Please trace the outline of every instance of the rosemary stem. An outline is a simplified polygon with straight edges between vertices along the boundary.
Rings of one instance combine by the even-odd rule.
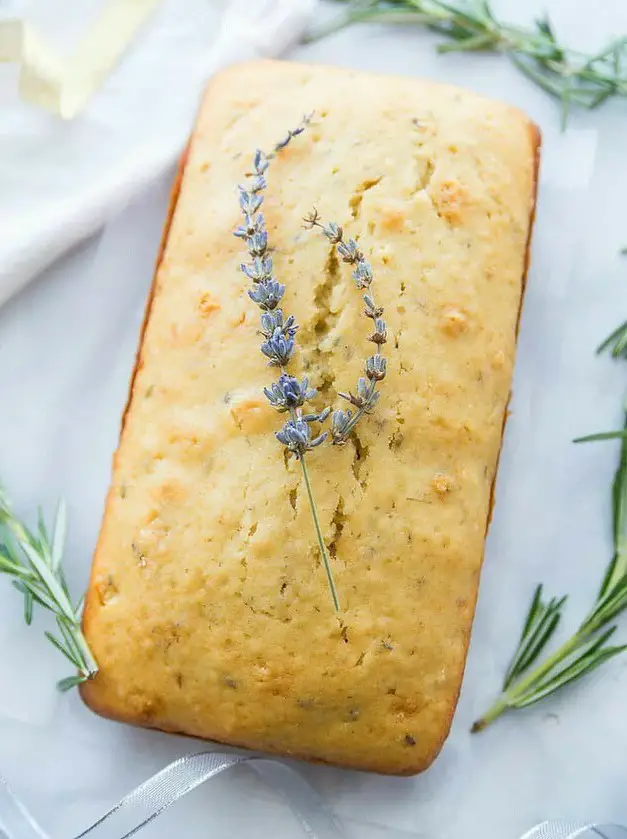
[[[2,516],[2,522],[10,531],[18,542],[29,542],[28,534],[23,524],[8,514],[8,509]]]
[[[326,23],[318,27],[313,31],[305,33],[302,39],[302,43],[306,44],[318,41],[340,31],[351,24],[359,21],[364,17],[348,10],[339,15],[335,15]]]
[[[298,458],[301,465],[304,481],[307,491],[310,508],[327,578],[334,606],[336,612],[340,612],[340,605],[331,567],[330,560],[323,536],[319,520],[316,503],[313,494],[304,454]]]
[[[627,544],[624,539],[617,545],[616,556],[616,560],[610,576],[605,586],[603,595],[600,598],[601,603],[606,595],[615,591],[618,585],[627,575]]]
[[[508,702],[504,693],[483,715],[474,722],[471,728],[471,733],[477,733],[485,729],[490,724],[504,713],[508,708]]]
[[[81,676],[88,680],[92,679],[97,673],[99,668],[94,656],[84,636],[81,628],[79,624],[74,624],[72,631],[75,642],[81,653],[83,662],[85,666],[80,668]]]
[[[515,706],[518,699],[523,696],[527,689],[538,683],[553,670],[555,666],[565,659],[593,632],[589,628],[581,629],[565,642],[549,657],[525,676],[516,682],[507,690],[498,699],[479,719],[475,721],[471,729],[474,734],[481,731],[510,708]]]

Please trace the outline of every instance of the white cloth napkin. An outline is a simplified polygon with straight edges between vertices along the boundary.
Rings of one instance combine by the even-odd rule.
[[[67,249],[102,226],[133,195],[168,166],[179,153],[192,126],[199,95],[210,74],[233,61],[280,54],[298,39],[306,24],[316,0],[231,0],[221,18],[211,0],[163,0],[153,17],[142,27],[122,60],[82,113],[69,123],[18,99],[15,68],[2,67],[0,74],[0,280],[0,304]],[[53,31],[47,35],[63,43],[72,24],[72,3],[65,1],[55,24],[49,0],[40,0],[46,7],[48,25]],[[81,0],[79,17],[84,17],[87,0]],[[102,0],[90,0],[96,10]]]

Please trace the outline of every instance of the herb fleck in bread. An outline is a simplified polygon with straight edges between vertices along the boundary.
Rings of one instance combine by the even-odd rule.
[[[212,80],[199,112],[160,258],[95,559],[83,626],[101,670],[81,691],[91,708],[111,718],[257,749],[385,773],[412,774],[429,766],[449,731],[464,669],[511,379],[536,185],[539,133],[519,111],[454,88],[408,79],[392,79],[339,69],[277,62],[254,62],[230,69]],[[308,375],[322,407],[352,385],[363,369],[364,326],[358,292],[326,241],[302,230],[302,217],[314,206],[362,242],[377,277],[377,299],[385,308],[390,340],[386,385],[375,414],[363,420],[348,445],[313,451],[307,460],[342,602],[344,629],[333,612],[297,461],[286,462],[274,434],[282,422],[261,393],[269,377],[259,354],[258,312],[246,295],[246,279],[238,271],[242,245],[231,235],[240,218],[236,192],[256,147],[268,148],[312,109],[317,115],[306,133],[279,155],[269,171],[264,205],[277,277],[286,280],[285,306],[300,323],[299,348],[289,372]]]

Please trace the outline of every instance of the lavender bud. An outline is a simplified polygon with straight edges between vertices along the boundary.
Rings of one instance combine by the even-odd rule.
[[[248,215],[254,215],[264,201],[261,195],[249,193],[243,186],[240,186],[240,206],[243,212]]]
[[[335,223],[331,221],[327,226],[323,227],[323,231],[325,235],[332,244],[337,244],[342,241],[343,233],[343,228]]]
[[[328,432],[324,431],[319,436],[311,440],[308,446],[309,451],[310,450],[322,444],[326,440],[328,436]]]
[[[373,278],[373,274],[371,265],[363,259],[357,263],[355,270],[353,272],[353,277],[356,283],[357,287],[361,289],[369,287],[371,285]]]
[[[256,283],[262,282],[271,279],[273,265],[271,256],[267,256],[260,257],[255,257],[250,265],[243,263],[240,266],[243,273],[251,280]]]
[[[331,407],[327,407],[323,409],[323,411],[318,414],[318,422],[323,423],[327,419],[331,412]]]
[[[249,237],[248,246],[249,253],[253,256],[263,256],[267,249],[268,236],[266,230],[262,231],[256,232]],[[235,235],[238,235],[236,230]]]
[[[322,412],[318,413],[304,415],[302,418],[304,422],[311,423],[315,422],[322,423],[326,420],[329,415],[331,411],[331,407],[326,407]]]
[[[349,410],[345,411],[340,409],[333,412],[332,425],[332,434],[333,440],[336,445],[344,444],[346,432],[352,416],[352,412]]]
[[[307,449],[310,438],[310,431],[308,425],[300,420],[289,420],[276,435],[277,439],[287,447],[291,451],[297,454],[303,454]]]
[[[380,318],[376,318],[374,324],[375,322],[375,332],[370,336],[369,340],[379,346],[387,342],[387,330],[386,325],[384,320]]]
[[[290,315],[285,322],[282,329],[284,334],[290,337],[294,337],[299,327],[295,322],[294,316]]]
[[[378,354],[369,357],[366,362],[365,368],[367,377],[372,381],[379,381],[386,377],[387,363],[385,358]]]
[[[370,393],[370,385],[366,378],[360,377],[357,384],[357,392],[358,396],[362,401],[366,401],[369,397]]]
[[[267,184],[265,179],[261,174],[252,179],[250,186],[250,192],[254,194],[261,192],[262,190],[266,188]]]
[[[263,214],[261,213],[255,216],[244,215],[244,225],[238,226],[234,232],[234,235],[240,238],[247,239],[251,237],[256,233],[260,233],[265,231],[265,220]]]
[[[299,413],[295,420],[289,420],[276,435],[277,439],[298,457],[302,457],[307,451],[320,445],[327,437],[326,431],[317,437],[312,439],[310,428]]]
[[[264,393],[273,407],[280,412],[301,407],[305,402],[311,399],[316,395],[316,391],[308,387],[308,379],[304,378],[300,384],[296,378],[284,373],[280,376],[278,381],[272,384],[270,388],[264,388]]]
[[[261,333],[267,338],[272,336],[276,328],[283,326],[283,314],[281,309],[278,308],[273,311],[262,313],[260,321],[261,329]]]
[[[375,318],[380,317],[383,313],[383,308],[377,307],[374,300],[371,296],[366,294],[363,298],[364,299],[365,307],[364,314],[374,320]]]
[[[288,133],[284,139],[278,142],[275,146],[275,151],[277,152],[283,150],[289,143],[292,138],[292,132],[288,132]]]
[[[358,262],[363,259],[363,255],[359,249],[356,242],[352,239],[350,239],[346,242],[341,242],[337,247],[337,252],[345,263],[353,264]]]
[[[254,160],[254,168],[257,175],[263,175],[267,169],[269,165],[269,161],[267,157],[261,149],[257,149],[255,153]]]
[[[298,329],[298,325],[295,322],[294,316],[289,316],[284,323],[282,309],[276,309],[272,312],[267,312],[261,315],[261,333],[267,338],[271,337],[276,329],[280,329],[285,336],[289,337],[294,337]]]
[[[248,291],[249,296],[252,301],[259,305],[261,309],[268,311],[274,310],[282,298],[285,291],[285,286],[274,280],[270,280],[257,283],[254,289]]]
[[[261,348],[262,353],[270,359],[270,364],[276,366],[284,366],[288,363],[292,356],[294,351],[294,342],[293,338],[284,335],[281,329],[277,327],[272,336],[262,343]]]

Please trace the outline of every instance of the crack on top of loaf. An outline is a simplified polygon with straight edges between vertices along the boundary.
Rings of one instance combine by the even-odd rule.
[[[263,616],[267,618],[284,624],[288,624],[292,621],[292,617],[288,615],[284,617],[281,617],[265,609],[253,605],[240,594],[243,605],[249,609],[254,616]]]
[[[366,482],[360,477],[368,455],[369,447],[363,443],[357,432],[354,428],[350,438],[354,447],[354,456],[352,464],[352,470],[356,481],[363,490]]]
[[[391,451],[395,451],[401,448],[404,440],[404,434],[398,427],[392,434],[388,442],[388,447]]]
[[[340,266],[335,247],[331,247],[324,265],[323,274],[323,282],[316,287],[314,298],[314,303],[316,307],[316,317],[313,324],[313,328],[316,338],[323,339],[328,335],[334,324],[330,324],[330,318],[333,314],[330,308],[331,297],[333,289],[340,278]]]
[[[352,667],[357,668],[363,666],[367,658],[371,656],[375,648],[379,646],[381,642],[377,640],[368,643],[365,649],[362,650]]]
[[[363,663],[366,656],[366,651],[362,651],[358,657],[354,665],[352,666],[355,668],[362,666]]]
[[[332,535],[328,545],[328,553],[333,558],[337,558],[337,546],[341,537],[347,520],[347,516],[344,511],[344,499],[340,494],[331,521]]]
[[[426,158],[424,169],[419,180],[418,190],[424,190],[426,191],[430,184],[435,170],[435,161],[431,158]]]
[[[253,469],[252,461],[249,465],[248,472],[242,490],[242,501],[244,512],[241,523],[234,535],[234,538],[240,537],[242,539],[240,563],[241,575],[239,593],[243,599],[243,591],[247,581],[248,571],[248,550],[252,539],[257,531],[259,522],[255,520],[246,523],[246,516],[252,514],[252,508],[247,505],[247,501]]]
[[[359,184],[355,190],[348,203],[352,218],[355,219],[359,219],[364,193],[368,191],[379,184],[383,177],[383,175],[378,176],[378,177],[366,179]]]
[[[392,451],[396,451],[403,446],[405,435],[403,431],[405,420],[402,414],[401,405],[400,401],[395,404],[395,415],[394,420],[396,427],[388,439],[388,448]]]
[[[319,394],[323,396],[330,390],[335,380],[335,376],[327,360],[332,350],[322,347],[326,340],[335,327],[340,314],[331,310],[331,299],[333,290],[340,278],[340,264],[334,245],[329,250],[323,270],[322,281],[315,288],[313,301],[315,310],[310,329],[313,335],[311,356],[306,359],[305,368],[314,370],[317,374],[317,380],[315,386]]]
[[[435,138],[438,133],[438,128],[436,119],[432,111],[428,111],[411,119],[412,132],[415,144],[423,145],[428,138]]]
[[[428,197],[435,208],[435,205],[428,189],[431,183],[435,170],[435,160],[431,157],[424,157],[417,153],[414,158],[414,163],[417,170],[416,181],[413,187],[409,193],[409,199],[420,193],[424,192]]]
[[[430,125],[429,121],[422,118],[412,118],[412,124],[413,144],[416,150],[414,157],[414,162],[417,172],[416,182],[410,193],[410,198],[421,192],[425,193],[431,202],[437,213],[438,209],[433,200],[428,190],[434,174],[436,166],[436,161],[433,155],[423,154],[422,151],[430,135],[435,133],[432,126],[430,131]]]

